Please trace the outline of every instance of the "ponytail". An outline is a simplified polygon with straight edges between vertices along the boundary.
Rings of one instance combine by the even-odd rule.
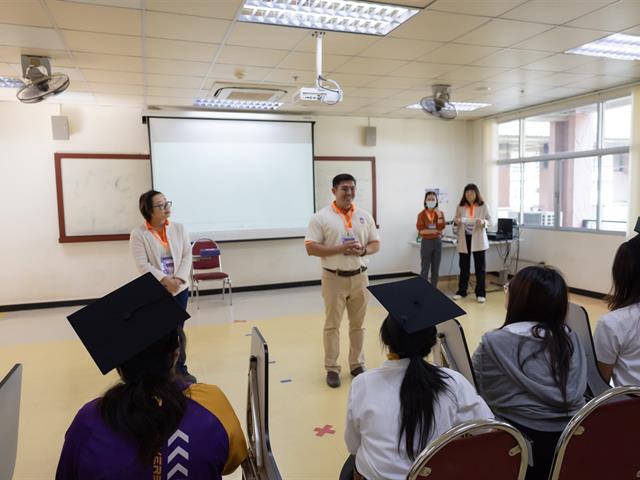
[[[436,342],[437,331],[435,327],[430,327],[408,335],[390,315],[383,322],[380,332],[381,340],[390,350],[401,358],[408,358],[409,362],[399,391],[400,405],[400,421],[398,443],[399,452],[403,435],[405,439],[405,448],[407,455],[413,461],[426,446],[434,425],[434,407],[438,394],[446,389],[445,379],[450,377],[441,369],[423,360],[429,353]]]
[[[151,462],[164,443],[177,428],[186,410],[186,399],[179,386],[174,380],[172,376],[175,352],[179,345],[177,332],[173,331],[120,367],[120,373],[124,382],[116,385],[108,390],[101,399],[100,406],[102,418],[110,428],[133,441],[137,447],[140,460],[146,463]]]
[[[446,388],[445,379],[447,375],[439,368],[426,362],[419,354],[411,357],[400,388],[400,403],[401,407],[400,416],[400,433],[397,447],[400,448],[403,433],[405,437],[405,448],[409,459],[413,461],[421,451],[425,448],[434,425],[434,406],[438,393]],[[415,448],[416,433],[418,441],[417,448]]]

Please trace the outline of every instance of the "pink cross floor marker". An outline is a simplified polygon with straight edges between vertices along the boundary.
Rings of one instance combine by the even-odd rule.
[[[315,434],[317,436],[321,437],[325,435],[326,434],[335,434],[335,431],[331,425],[326,425],[322,427],[318,427],[314,428]]]

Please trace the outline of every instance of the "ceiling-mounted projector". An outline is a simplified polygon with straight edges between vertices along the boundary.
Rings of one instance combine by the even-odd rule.
[[[336,90],[324,88],[310,87],[303,87],[294,94],[293,102],[314,101],[319,101],[325,103],[332,104],[340,102],[342,98],[342,93],[340,90]]]
[[[330,105],[334,105],[340,102],[344,96],[341,88],[338,83],[332,80],[324,78],[322,74],[322,39],[325,32],[314,32],[317,47],[316,54],[316,68],[317,72],[315,86],[311,87],[304,87],[294,93],[293,100],[294,103],[305,102],[321,102]]]

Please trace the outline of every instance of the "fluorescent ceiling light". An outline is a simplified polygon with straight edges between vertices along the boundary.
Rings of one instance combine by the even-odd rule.
[[[21,79],[13,77],[6,77],[0,76],[0,88],[21,88],[25,86],[24,82]]]
[[[576,48],[568,50],[564,53],[570,53],[591,56],[612,58],[622,60],[640,60],[640,36],[623,34],[618,33],[586,44]]]
[[[248,100],[223,100],[212,98],[210,99],[196,99],[193,104],[194,106],[217,109],[240,110],[277,110],[284,104],[281,102],[250,101]]]
[[[492,104],[480,103],[458,102],[450,102],[458,111],[472,111],[490,106]],[[421,105],[418,103],[410,105],[404,108],[413,109],[422,109]]]
[[[419,9],[389,4],[381,4],[364,1],[340,0],[246,0],[237,20],[244,22],[286,26],[313,29],[384,36],[418,13]]]

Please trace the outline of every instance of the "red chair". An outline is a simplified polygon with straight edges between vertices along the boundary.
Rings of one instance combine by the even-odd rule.
[[[430,443],[415,460],[407,476],[407,480],[523,480],[527,471],[528,451],[525,439],[519,431],[505,422],[493,420],[476,420],[467,422],[452,428]]]
[[[638,432],[640,432],[640,386],[612,388],[589,402],[573,417],[563,432],[558,442],[551,472],[550,480],[572,480],[635,479],[640,478],[640,448],[638,444]]]
[[[192,254],[194,258],[192,265],[191,279],[195,292],[197,307],[199,310],[199,292],[200,282],[205,281],[218,280],[222,280],[222,293],[223,301],[225,298],[225,289],[228,289],[230,305],[232,304],[232,293],[231,280],[229,275],[222,271],[221,254],[214,256],[201,256],[201,250],[206,249],[219,249],[216,242],[207,238],[200,238],[192,245]]]

